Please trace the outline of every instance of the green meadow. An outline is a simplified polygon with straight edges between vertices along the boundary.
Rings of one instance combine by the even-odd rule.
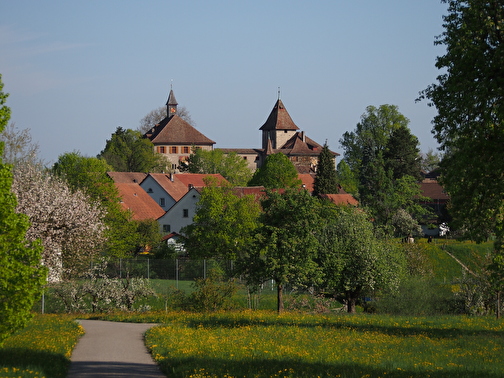
[[[495,378],[504,376],[504,323],[492,317],[444,316],[436,317],[412,317],[365,314],[352,315],[344,314],[314,315],[290,312],[279,315],[271,311],[234,311],[213,313],[166,312],[137,314],[128,313],[87,316],[115,321],[158,322],[159,326],[149,330],[146,335],[146,345],[167,377],[199,378],[222,377],[349,377],[384,377]],[[82,328],[68,316],[43,315],[35,317],[28,327],[12,336],[0,349],[0,377],[65,377],[72,349],[82,333]]]
[[[194,288],[189,281],[150,280],[158,295],[148,300],[153,310],[149,312],[62,315],[56,314],[36,315],[26,328],[15,333],[0,348],[0,377],[28,377],[65,378],[69,366],[72,350],[84,331],[74,319],[87,318],[126,322],[154,322],[160,325],[147,331],[145,341],[148,349],[167,377],[183,378],[252,377],[340,377],[355,378],[372,377],[495,378],[504,376],[504,322],[492,316],[472,316],[447,314],[444,305],[438,308],[428,303],[451,303],[447,299],[453,297],[454,280],[461,277],[462,267],[446,251],[471,270],[477,270],[491,249],[491,243],[479,245],[468,242],[449,241],[421,242],[417,243],[422,255],[421,261],[434,272],[433,286],[424,286],[426,281],[411,280],[396,300],[398,304],[396,312],[363,313],[363,307],[358,314],[350,315],[333,308],[322,314],[316,314],[305,309],[278,314],[273,311],[275,292],[270,286],[265,287],[260,298],[255,298],[257,310],[247,309],[251,300],[243,289],[239,290],[234,301],[236,309],[229,311],[195,313],[175,308],[176,298],[182,292],[189,295]],[[430,290],[435,286],[443,289],[435,295]]]

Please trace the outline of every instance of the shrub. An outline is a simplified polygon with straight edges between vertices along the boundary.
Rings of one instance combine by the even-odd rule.
[[[198,311],[210,311],[225,310],[233,308],[232,296],[237,292],[237,285],[234,279],[225,279],[222,269],[220,269],[217,265],[209,270],[208,275],[206,278],[197,279],[193,285],[195,291],[189,295],[189,306],[191,310]]]
[[[400,286],[397,294],[392,295],[380,298],[376,301],[376,311],[380,313],[384,313],[396,315],[406,315],[423,316],[449,314],[458,313],[462,312],[460,308],[460,303],[455,297],[451,289],[451,285],[437,282],[431,278],[413,277],[403,281]]]
[[[88,273],[88,278],[80,281],[75,280],[57,283],[52,285],[53,292],[68,313],[83,312],[107,312],[115,310],[132,311],[136,302],[140,299],[156,294],[151,286],[149,280],[137,277],[121,279],[112,279],[108,277],[103,273],[106,268],[106,263],[96,267]]]

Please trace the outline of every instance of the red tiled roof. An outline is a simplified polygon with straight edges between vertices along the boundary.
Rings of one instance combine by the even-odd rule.
[[[116,184],[119,183],[138,183],[142,182],[147,175],[146,173],[138,172],[107,172],[107,174]]]
[[[358,201],[350,194],[321,194],[320,197],[328,199],[332,202],[337,205],[349,205],[358,206]]]
[[[308,174],[298,173],[298,178],[302,181],[302,185],[304,185],[305,189],[312,193],[314,189],[313,187],[314,183],[314,176],[313,176],[310,174]]]
[[[217,148],[227,154],[234,152],[238,154],[247,154],[256,155],[262,153],[262,149],[244,148]]]
[[[424,179],[420,184],[420,188],[424,197],[427,197],[433,200],[438,200],[447,201],[450,199],[449,194],[445,193],[443,187],[439,184],[437,180],[429,179]]]
[[[206,186],[204,179],[207,177],[215,177],[219,183],[227,183],[227,181],[221,174],[201,174],[183,173],[170,175],[162,173],[150,173],[149,175],[177,202],[188,192],[190,184],[194,187],[202,187]]]
[[[282,152],[289,155],[313,155],[318,156],[320,153],[323,147],[319,144],[310,138],[305,136],[304,132],[297,132],[279,149],[275,150],[275,152]],[[331,151],[334,156],[339,156],[339,154],[335,152]]]
[[[278,99],[266,121],[260,129],[261,130],[297,130],[299,129],[295,124],[288,113],[285,107],[280,99]]]
[[[156,144],[170,144],[174,145],[178,144],[191,145],[212,145],[216,143],[204,135],[184,120],[177,115],[173,115],[164,119],[151,130],[144,135],[153,143]]]
[[[166,213],[137,183],[115,183],[116,187],[118,188],[119,194],[122,200],[121,204],[124,209],[128,209],[132,212],[134,220],[157,219]]]

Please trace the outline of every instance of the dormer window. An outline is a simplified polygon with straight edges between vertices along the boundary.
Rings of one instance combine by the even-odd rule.
[[[147,191],[147,193],[153,193],[153,189],[151,188],[150,187]]]

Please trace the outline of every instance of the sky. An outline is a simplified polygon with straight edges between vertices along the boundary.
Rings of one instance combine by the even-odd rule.
[[[434,82],[440,73],[435,67],[436,57],[443,54],[443,47],[434,45],[435,37],[443,33],[442,16],[446,14],[446,5],[439,0],[317,0],[313,1],[283,0],[228,1],[190,0],[92,0],[80,1],[0,0],[0,70],[5,92],[10,94],[6,104],[12,111],[11,120],[19,130],[29,129],[35,143],[39,144],[40,158],[51,164],[62,154],[76,151],[85,156],[97,156],[118,127],[137,129],[142,118],[151,111],[165,105],[171,87],[180,106],[186,107],[199,131],[216,142],[215,148],[261,148],[261,134],[259,129],[265,122],[279,95],[296,125],[312,139],[321,144],[327,141],[329,149],[344,154],[339,142],[346,131],[353,131],[368,106],[396,105],[401,113],[409,119],[411,132],[419,139],[421,151],[436,150],[438,145],[431,132],[435,108],[429,107],[426,101],[416,102],[419,92]]]

